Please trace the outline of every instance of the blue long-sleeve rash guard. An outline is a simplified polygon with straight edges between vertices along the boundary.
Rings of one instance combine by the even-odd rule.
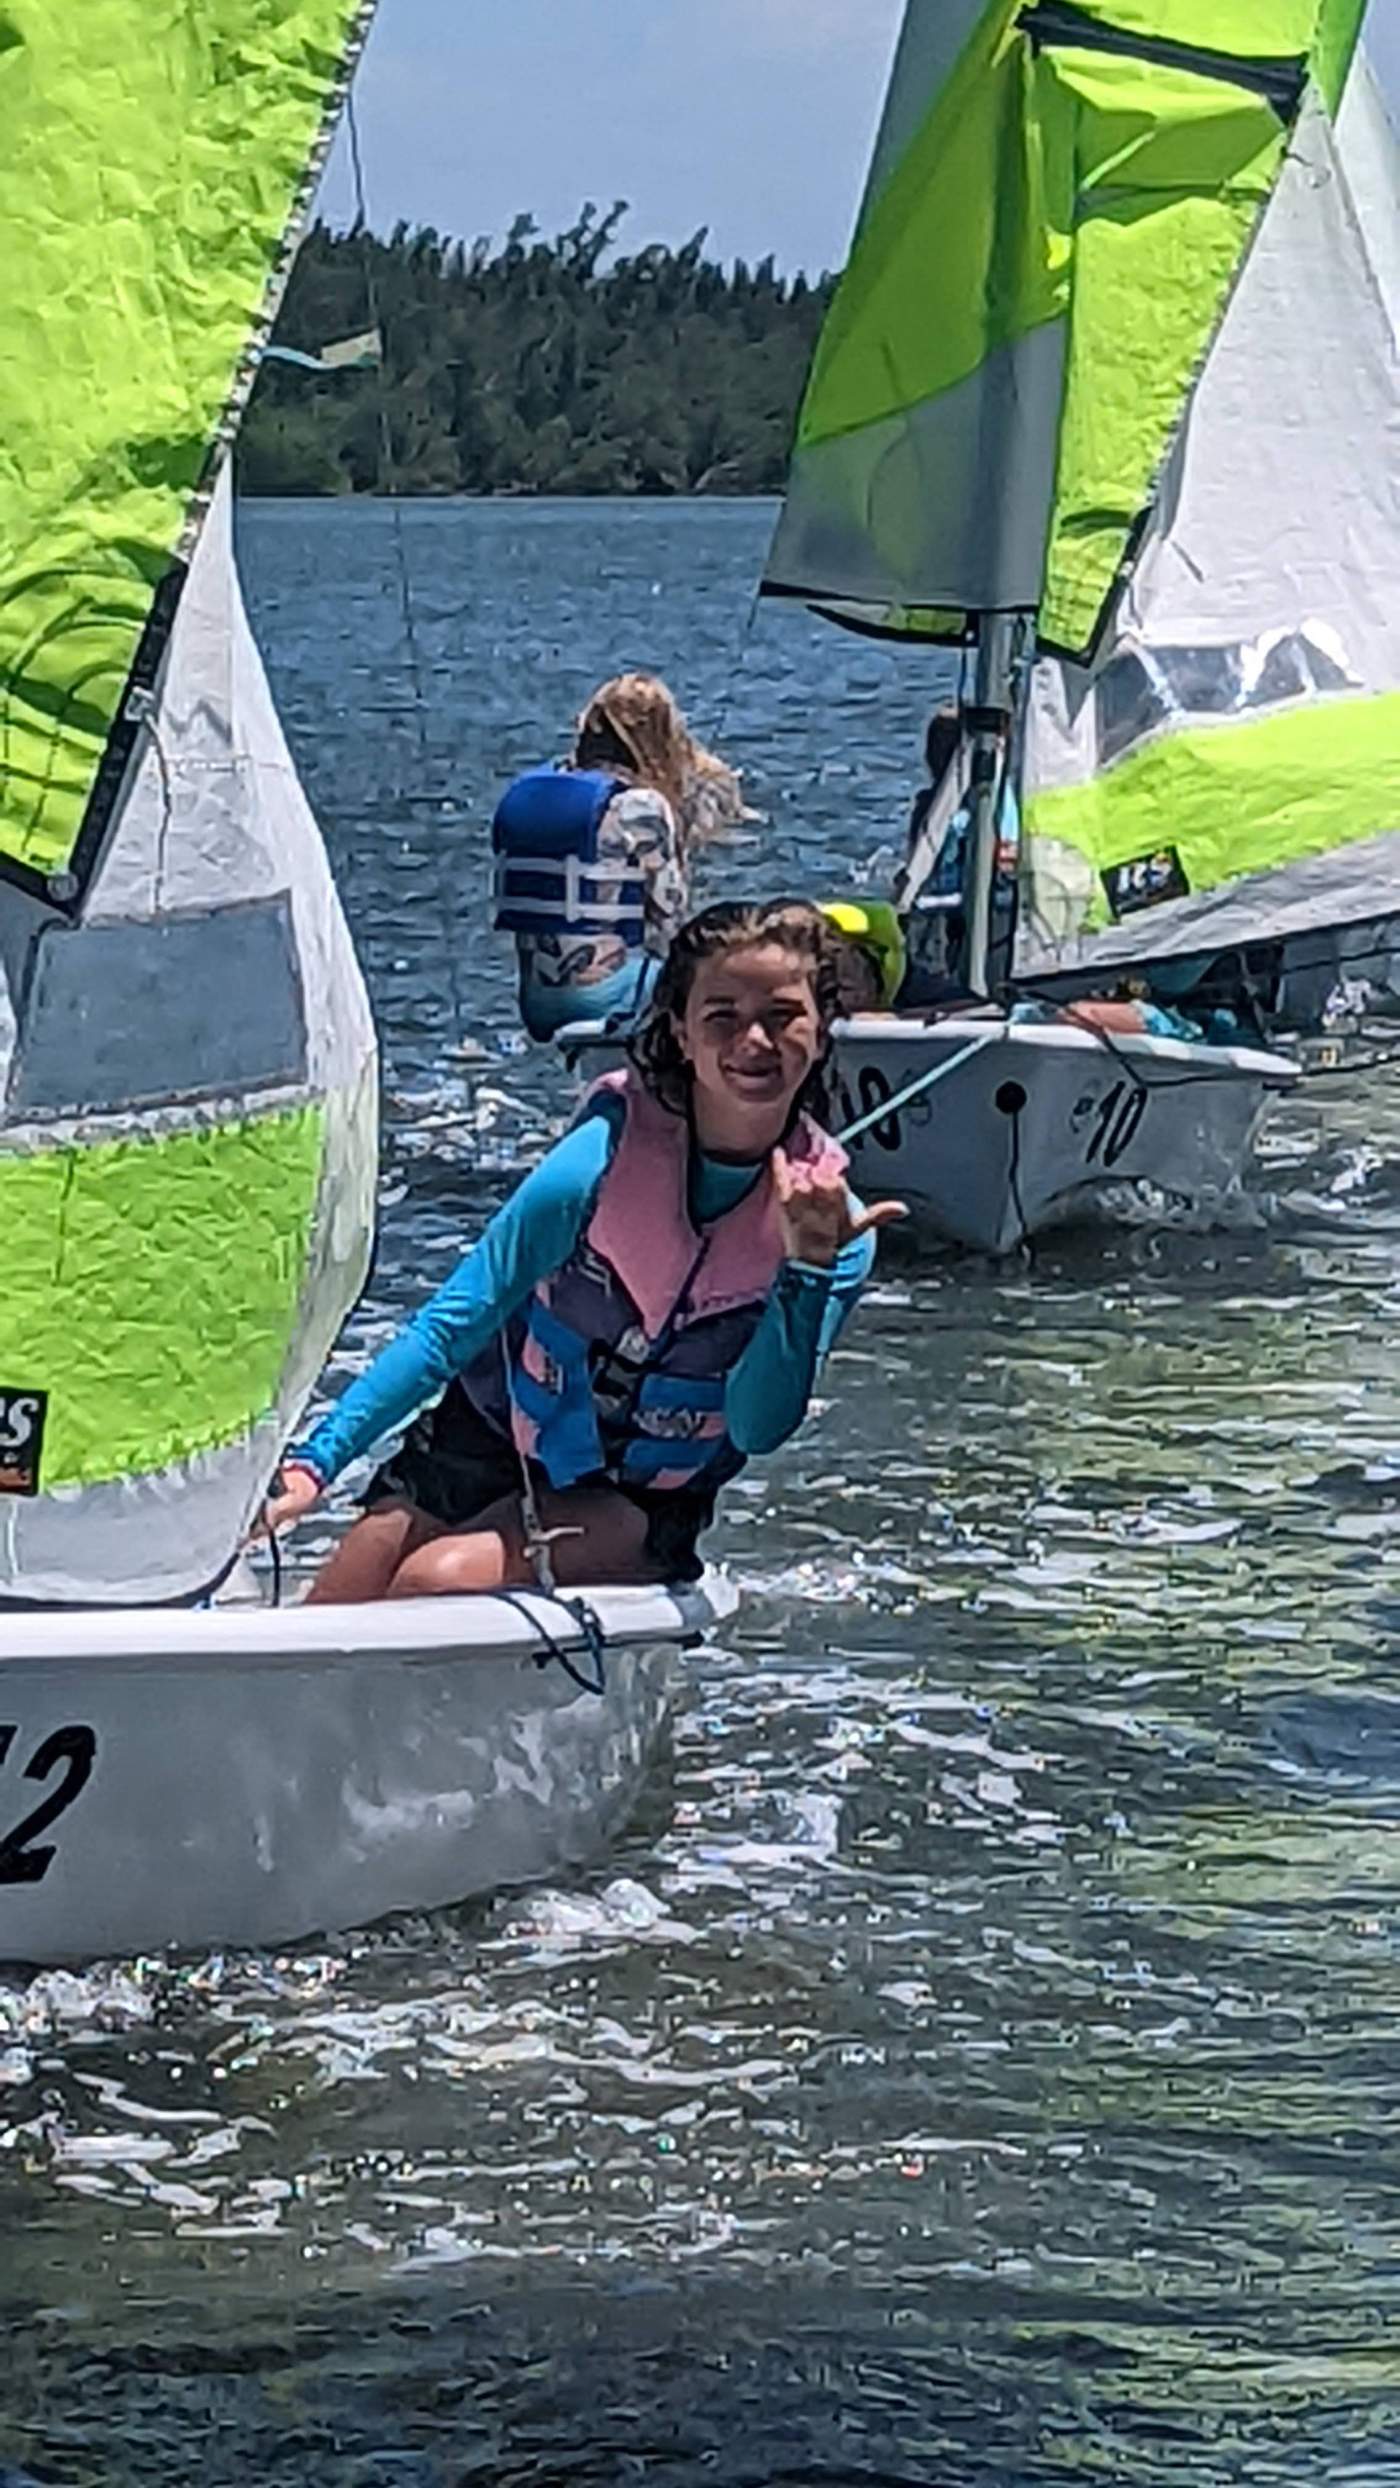
[[[520,1185],[455,1271],[290,1457],[305,1463],[327,1484],[386,1435],[399,1430],[492,1340],[540,1282],[567,1262],[587,1224],[620,1135],[624,1110],[621,1098],[601,1098]],[[788,1261],[780,1269],[753,1337],[726,1381],[725,1416],[730,1439],[745,1454],[773,1451],[803,1419],[816,1375],[870,1273],[875,1239],[868,1233],[844,1247],[830,1268]],[[731,1210],[756,1179],[756,1169],[699,1156],[692,1167],[692,1211],[701,1225]]]

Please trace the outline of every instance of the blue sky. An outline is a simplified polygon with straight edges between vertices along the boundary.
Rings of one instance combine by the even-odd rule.
[[[516,210],[529,209],[550,232],[571,222],[582,200],[630,199],[632,240],[680,240],[705,223],[720,257],[775,255],[784,267],[837,265],[845,257],[904,0],[382,0],[357,87],[370,221],[382,230],[401,216],[461,237],[502,233]],[[1372,0],[1367,40],[1400,112],[1400,0]],[[324,212],[343,222],[354,204],[342,137],[323,189]]]

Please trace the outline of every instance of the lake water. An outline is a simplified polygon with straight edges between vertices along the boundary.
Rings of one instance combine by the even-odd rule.
[[[713,1543],[748,1591],[728,1645],[694,1660],[672,1758],[620,1849],[585,1880],[282,1955],[130,1963],[0,1985],[0,2483],[596,2487],[853,2488],[1375,2482],[1399,2472],[1400,1714],[1392,1661],[1400,1500],[1400,1113],[1380,1076],[1313,1085],[1272,1124],[1256,1185],[1222,1232],[1146,1222],[1059,1239],[1003,1268],[891,1250],[802,1438],[731,1489]],[[341,1353],[353,1365],[418,1301],[560,1123],[567,1092],[554,1063],[514,1044],[504,950],[487,932],[486,821],[495,788],[517,767],[555,752],[591,683],[626,662],[659,667],[747,775],[769,825],[723,859],[715,886],[844,888],[899,831],[935,677],[928,666],[749,603],[771,513],[759,506],[252,507],[241,526],[253,612],[356,931],[385,1039],[385,1169],[379,1266]]]

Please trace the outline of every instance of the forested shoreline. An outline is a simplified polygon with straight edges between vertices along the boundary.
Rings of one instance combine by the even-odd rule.
[[[618,245],[622,205],[601,216],[589,206],[567,232],[546,238],[522,215],[502,245],[454,243],[431,229],[398,227],[388,239],[314,225],[300,250],[281,309],[274,342],[307,353],[372,327],[377,309],[384,342],[383,369],[317,374],[272,360],[262,367],[240,441],[240,487],[248,494],[753,494],[781,489],[806,371],[834,281],[780,276],[770,260],[724,268],[706,256],[703,231],[679,249],[655,243],[629,253]]]

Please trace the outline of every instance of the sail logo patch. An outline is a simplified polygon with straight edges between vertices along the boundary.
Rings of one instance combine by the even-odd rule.
[[[48,1405],[48,1394],[42,1391],[0,1387],[0,1493],[35,1497],[39,1491],[41,1453]]]
[[[1103,886],[1115,920],[1161,903],[1189,895],[1190,886],[1175,848],[1167,847],[1109,868],[1102,875]]]

